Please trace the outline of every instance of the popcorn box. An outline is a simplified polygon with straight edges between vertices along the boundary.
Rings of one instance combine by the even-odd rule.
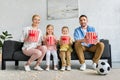
[[[55,43],[54,36],[47,36],[47,40],[45,41],[47,41],[47,45],[54,45]]]
[[[29,30],[28,33],[28,41],[31,42],[37,42],[38,40],[39,35],[39,31],[37,30]]]
[[[88,41],[89,44],[95,44],[96,40],[97,40],[97,36],[96,32],[86,32],[86,37]]]
[[[70,40],[70,37],[68,36],[61,36],[61,39],[62,43],[67,44],[69,44]]]

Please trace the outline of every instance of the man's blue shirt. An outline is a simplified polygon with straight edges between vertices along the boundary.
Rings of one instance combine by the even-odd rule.
[[[74,30],[74,40],[76,41],[77,40],[84,39],[85,35],[84,31],[83,31],[81,26],[80,26]],[[87,26],[87,32],[95,32],[95,28],[91,26]],[[88,44],[87,47],[90,47],[91,45],[92,44]],[[85,43],[83,43],[81,44],[85,46]]]

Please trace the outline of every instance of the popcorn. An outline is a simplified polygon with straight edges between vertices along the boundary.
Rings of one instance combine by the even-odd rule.
[[[61,36],[61,40],[63,44],[69,44],[70,41],[70,37],[68,36]]]
[[[29,30],[28,35],[28,41],[31,42],[37,42],[38,40],[39,35],[39,31],[37,30]]]
[[[50,35],[51,36],[47,36],[46,42],[47,40],[47,45],[54,45],[55,43],[55,41],[54,36]]]
[[[96,32],[86,32],[86,39],[88,40],[88,44],[95,44],[97,39],[98,39],[97,36]]]

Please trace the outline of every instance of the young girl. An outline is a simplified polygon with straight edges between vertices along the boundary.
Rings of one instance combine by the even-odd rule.
[[[62,36],[60,38],[60,57],[62,62],[62,66],[61,70],[64,71],[67,66],[67,70],[69,70],[70,72],[71,68],[71,61],[70,63],[71,59],[71,55],[72,49],[71,47],[72,43],[72,39],[69,35],[69,28],[67,26],[63,26],[62,29]]]
[[[46,47],[41,45],[42,32],[41,31],[38,27],[39,27],[40,20],[40,16],[38,15],[33,15],[32,20],[32,25],[24,28],[22,34],[22,36],[21,41],[24,42],[22,49],[23,53],[28,56],[30,56],[30,57],[24,67],[25,69],[25,71],[30,71],[31,69],[30,70],[30,65],[33,61],[37,59],[37,61],[34,68],[36,70],[44,70],[39,66],[42,60],[45,55],[47,48]]]
[[[46,31],[46,35],[44,37],[44,43],[45,43],[47,47],[46,60],[46,66],[47,64],[46,70],[49,71],[50,67],[50,57],[52,53],[54,64],[54,70],[57,70],[57,67],[58,59],[56,46],[57,40],[54,34],[54,29],[53,25],[49,24],[48,26],[47,24]]]

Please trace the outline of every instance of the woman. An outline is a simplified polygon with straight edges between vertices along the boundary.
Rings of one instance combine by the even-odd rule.
[[[40,20],[40,16],[38,15],[33,15],[32,20],[32,25],[24,28],[22,34],[23,32],[22,37],[22,39],[21,39],[24,43],[23,47],[22,48],[23,53],[28,56],[30,56],[30,58],[27,62],[24,67],[25,69],[25,71],[30,71],[31,69],[30,70],[30,65],[33,61],[37,59],[37,61],[34,68],[36,70],[44,70],[39,66],[42,60],[45,55],[47,48],[46,47],[41,45],[42,39],[42,33],[40,29],[38,28],[39,26]]]

